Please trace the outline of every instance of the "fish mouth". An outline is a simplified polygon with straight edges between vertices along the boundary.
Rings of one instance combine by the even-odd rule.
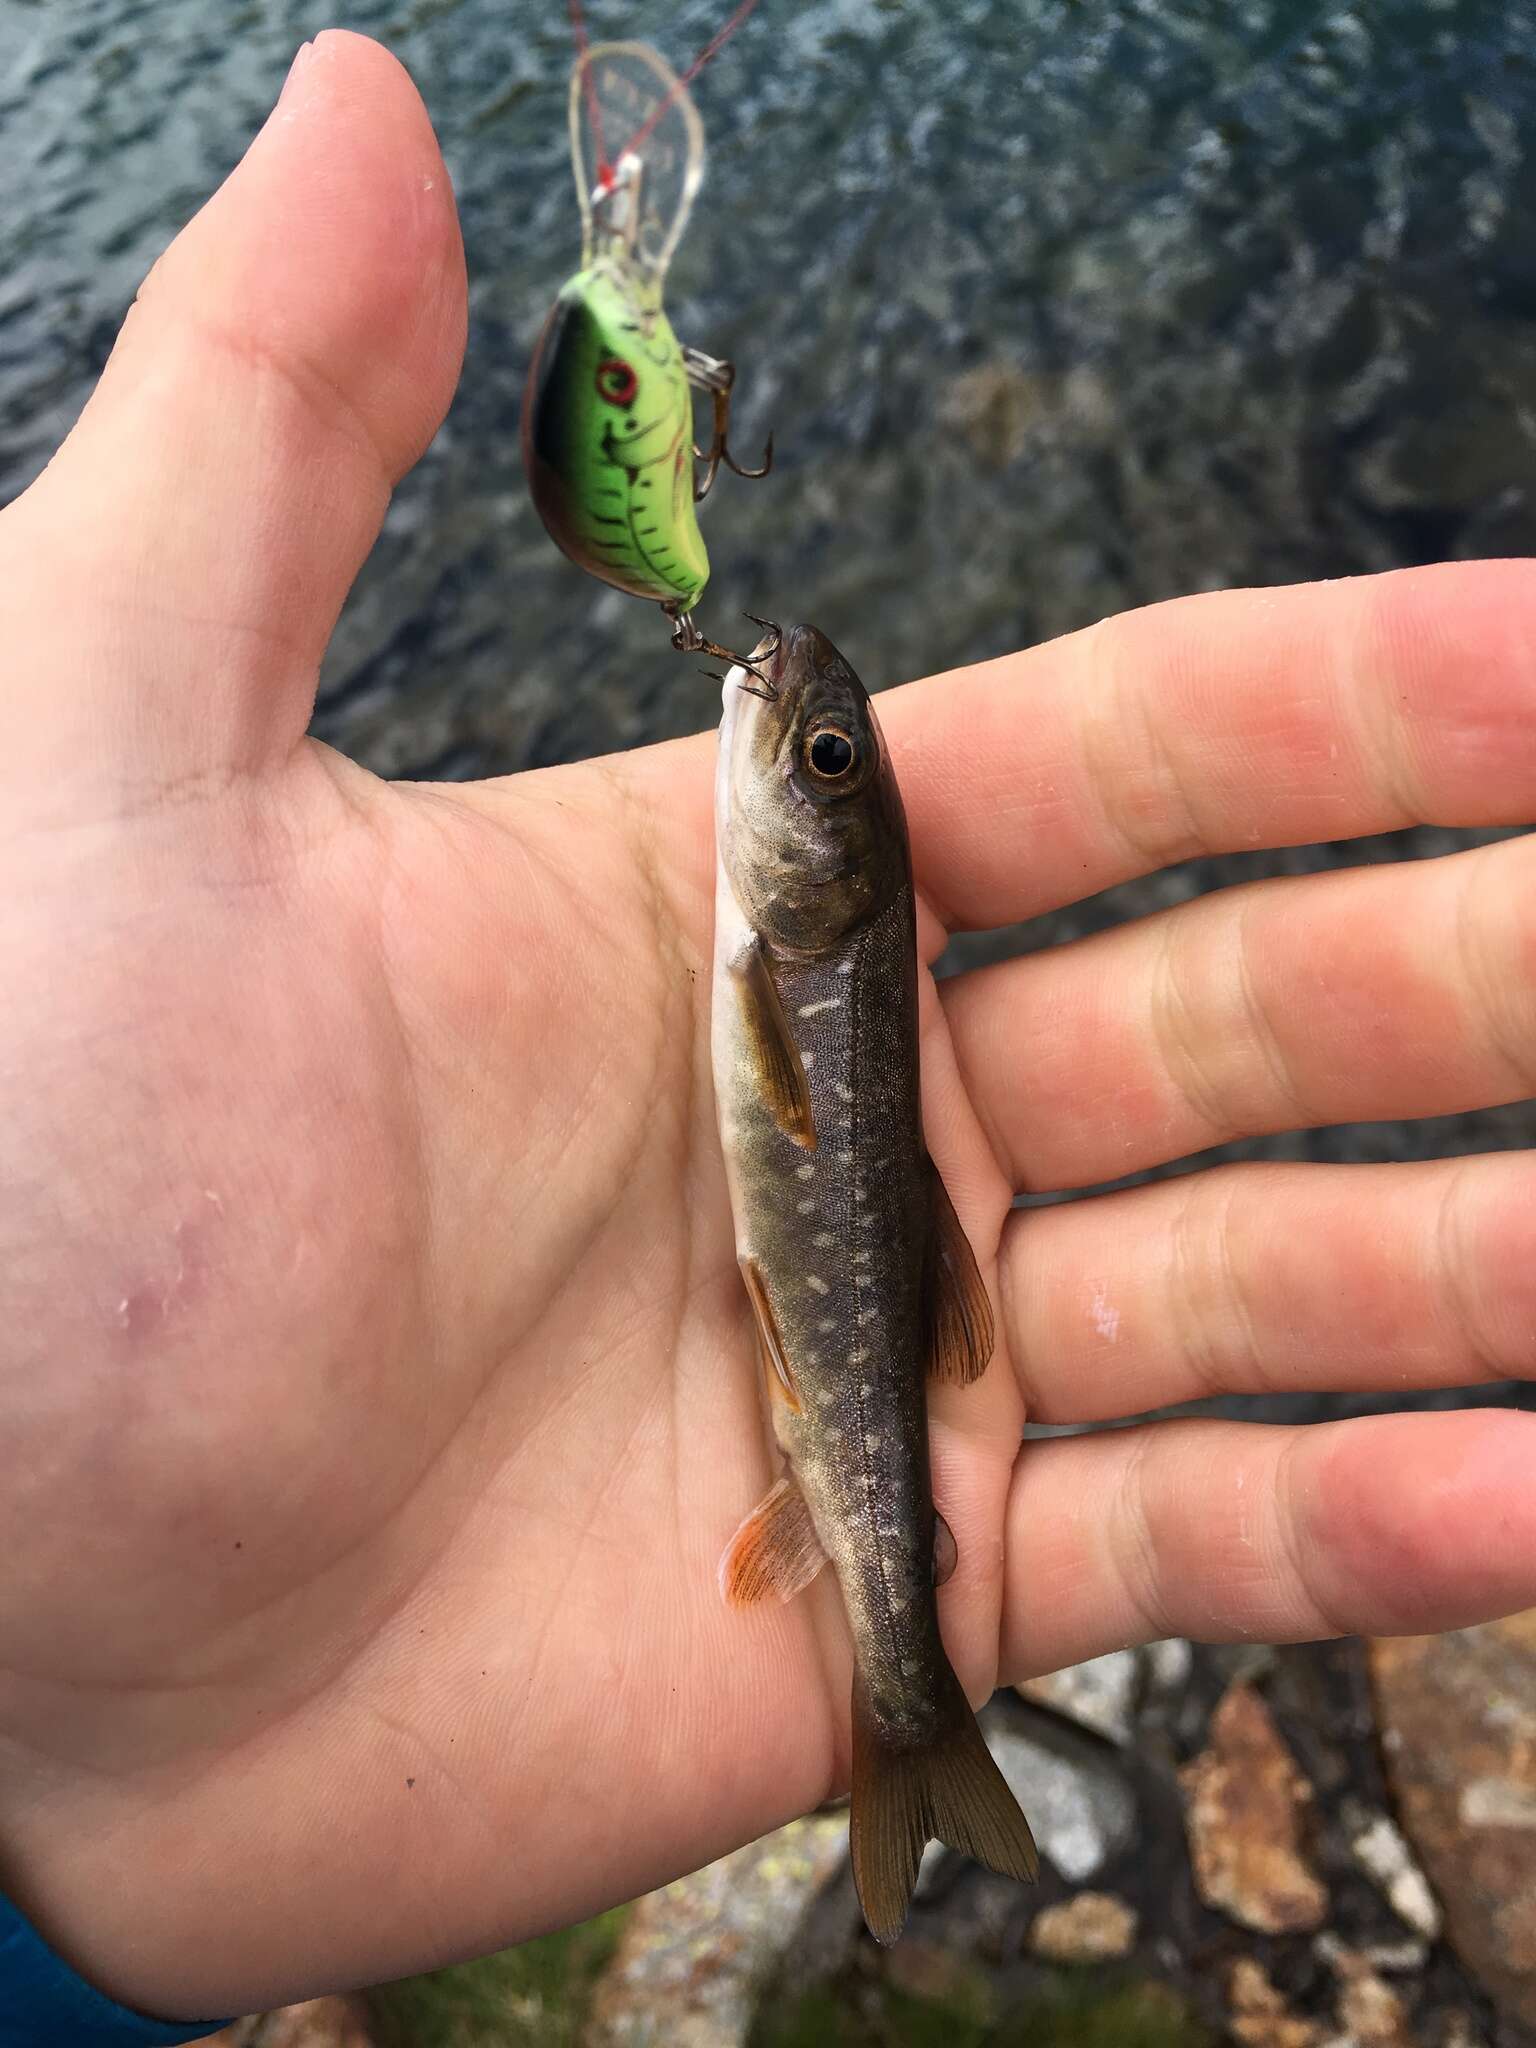
[[[750,621],[763,629],[761,637],[748,656],[738,658],[731,676],[737,688],[770,702],[776,701],[783,669],[784,635],[778,624],[753,614],[744,614]]]

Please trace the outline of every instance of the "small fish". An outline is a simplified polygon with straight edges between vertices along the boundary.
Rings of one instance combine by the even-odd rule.
[[[931,1501],[925,1379],[970,1383],[984,1371],[994,1342],[991,1309],[971,1249],[924,1143],[920,1109],[915,904],[903,807],[877,719],[860,679],[817,628],[801,624],[782,636],[776,626],[726,682],[716,785],[717,881],[712,1037],[717,1104],[742,1274],[752,1308],[776,1435],[789,1467],[731,1540],[720,1565],[722,1591],[733,1605],[793,1597],[832,1560],[854,1639],[851,1848],[858,1893],[870,1931],[887,1944],[901,1933],[925,1842],[935,1836],[1007,1875],[1032,1879],[1038,1864],[1028,1824],[989,1753],[941,1642],[934,1587],[954,1565],[954,1544]]]

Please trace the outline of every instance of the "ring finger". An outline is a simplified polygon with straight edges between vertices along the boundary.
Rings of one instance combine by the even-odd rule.
[[[1084,1186],[1157,1165],[1244,1135],[1338,1122],[1426,1116],[1522,1099],[1536,1089],[1536,835],[1409,866],[1361,868],[1240,886],[1073,944],[960,976],[943,985],[943,998],[961,1069],[1002,1167],[1016,1189]]]

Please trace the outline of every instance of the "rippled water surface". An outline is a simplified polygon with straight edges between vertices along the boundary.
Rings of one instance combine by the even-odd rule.
[[[740,608],[818,619],[877,683],[986,655],[1166,593],[1530,547],[1536,539],[1536,182],[1525,141],[1536,105],[1532,9],[1513,0],[1385,0],[1331,7],[1276,0],[765,1],[697,86],[711,148],[705,192],[673,273],[673,320],[685,337],[741,363],[743,445],[772,423],[780,467],[761,488],[724,478],[706,513],[716,572],[707,618],[726,638]],[[538,323],[577,250],[563,126],[571,37],[562,7],[503,0],[355,0],[339,17],[388,41],[414,72],[437,122],[462,208],[473,288],[469,356],[449,423],[397,502],[330,660],[317,730],[387,772],[458,774],[567,757],[705,723],[713,705],[666,649],[649,610],[588,584],[553,552],[525,501],[514,434],[521,377]],[[141,274],[262,120],[297,43],[339,16],[332,0],[0,0],[0,495],[26,482],[76,411]],[[723,18],[722,1],[592,0],[593,34],[646,36],[681,63]]]

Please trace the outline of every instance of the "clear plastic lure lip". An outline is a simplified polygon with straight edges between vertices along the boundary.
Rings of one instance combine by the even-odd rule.
[[[573,172],[583,229],[583,266],[609,255],[630,264],[659,292],[678,242],[686,226],[703,173],[704,143],[702,124],[686,87],[652,48],[637,42],[595,44],[581,53],[572,72],[568,110]]]

